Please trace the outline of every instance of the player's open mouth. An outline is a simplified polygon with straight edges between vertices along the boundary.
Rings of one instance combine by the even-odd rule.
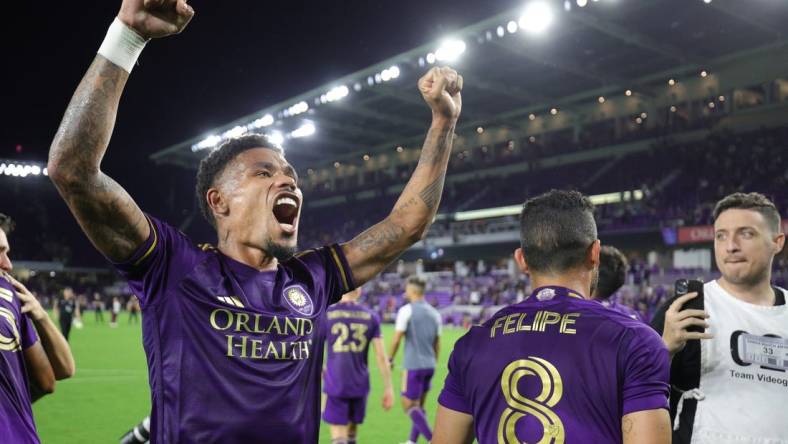
[[[283,231],[290,234],[295,232],[296,219],[298,214],[299,204],[297,196],[289,194],[281,194],[276,198],[273,210],[273,214]]]

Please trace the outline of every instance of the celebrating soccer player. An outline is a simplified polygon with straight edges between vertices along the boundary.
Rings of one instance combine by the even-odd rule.
[[[0,318],[0,413],[0,443],[39,443],[31,406],[35,398],[54,391],[56,381],[73,376],[75,366],[69,345],[35,297],[26,287],[9,275],[13,267],[8,255],[10,248],[7,236],[13,228],[12,219],[0,213]]]
[[[475,435],[480,443],[631,443],[646,444],[669,443],[671,438],[668,411],[669,353],[657,334],[645,324],[602,306],[590,297],[599,264],[600,247],[591,201],[580,193],[554,190],[525,202],[521,215],[521,247],[516,250],[515,259],[520,269],[531,275],[534,291],[526,300],[503,309],[482,325],[474,327],[456,343],[449,361],[449,373],[440,396],[433,443],[470,443]]]
[[[416,169],[388,217],[344,245],[332,245],[294,255],[303,200],[296,173],[279,148],[260,135],[250,135],[228,141],[202,160],[197,176],[197,192],[205,218],[215,227],[219,244],[214,248],[199,248],[174,227],[142,211],[128,193],[100,168],[114,125],[121,94],[137,58],[148,40],[181,32],[195,13],[185,0],[125,0],[96,57],[73,96],[51,147],[47,172],[92,243],[126,276],[143,309],[142,328],[152,394],[151,441],[155,443],[215,442],[238,443],[264,442],[273,444],[318,441],[320,384],[327,306],[338,301],[343,294],[368,281],[426,233],[437,211],[461,103],[462,78],[449,68],[434,68],[418,81],[419,90],[432,111],[432,122]]]
[[[393,390],[391,380],[391,374],[380,329],[380,320],[373,311],[359,304],[358,300],[361,294],[361,287],[342,296],[340,302],[327,310],[328,324],[327,356],[324,390],[327,396],[322,418],[330,425],[332,444],[356,444],[359,426],[365,418],[367,396],[369,391],[369,376],[367,362],[369,344],[374,346],[376,361],[382,377],[384,389],[382,405],[385,410],[389,410],[393,403]]]
[[[418,276],[411,276],[406,283],[405,295],[409,303],[400,308],[396,317],[394,337],[392,341],[390,355],[393,362],[401,341],[405,336],[405,348],[404,352],[401,399],[403,408],[411,420],[412,425],[409,437],[405,444],[415,444],[421,434],[429,442],[433,437],[424,408],[426,397],[430,389],[439,350],[441,327],[441,317],[437,310],[424,300],[426,282]]]

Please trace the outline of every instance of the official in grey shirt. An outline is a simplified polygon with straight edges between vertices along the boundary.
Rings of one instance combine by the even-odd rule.
[[[403,408],[412,421],[410,436],[406,444],[415,443],[421,433],[429,442],[432,438],[432,432],[423,408],[425,399],[433,376],[439,349],[439,339],[441,331],[441,317],[437,310],[424,300],[426,282],[418,276],[412,276],[407,281],[405,296],[409,302],[398,311],[390,355],[393,362],[401,340],[404,335],[405,343],[401,398]]]

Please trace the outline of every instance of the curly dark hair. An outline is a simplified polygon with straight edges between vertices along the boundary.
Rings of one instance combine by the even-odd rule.
[[[764,195],[756,192],[746,193],[737,192],[729,195],[720,200],[715,206],[713,213],[714,222],[725,211],[731,209],[739,209],[752,210],[761,214],[774,232],[779,233],[781,229],[781,219],[780,214],[774,203]]]
[[[266,136],[259,134],[248,134],[236,138],[230,139],[212,152],[200,162],[197,174],[196,194],[202,214],[205,218],[212,226],[216,227],[216,223],[211,209],[207,202],[206,195],[209,189],[215,185],[216,178],[220,176],[229,163],[241,153],[250,149],[259,148],[266,148],[277,152],[283,155],[283,150],[275,144],[270,141]]]
[[[3,230],[7,235],[11,233],[15,228],[15,224],[13,220],[8,216],[0,212],[0,230]]]
[[[530,270],[538,272],[563,272],[578,266],[585,260],[588,249],[597,238],[597,229],[593,214],[594,206],[590,199],[577,191],[552,190],[524,202],[521,214],[521,246]]]
[[[596,299],[607,299],[622,287],[625,283],[628,267],[628,261],[622,252],[613,246],[602,246],[600,253],[600,261],[598,279],[596,290]]]

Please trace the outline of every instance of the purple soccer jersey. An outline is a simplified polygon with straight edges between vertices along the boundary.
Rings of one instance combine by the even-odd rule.
[[[279,265],[276,271],[262,272],[232,259],[212,248],[194,246],[186,236],[166,223],[150,218],[152,228],[150,238],[128,262],[116,265],[129,281],[130,287],[139,298],[143,312],[143,343],[147,357],[152,398],[151,443],[247,443],[257,442],[276,443],[317,442],[320,417],[320,382],[327,306],[355,287],[341,247],[334,245],[302,253]]]
[[[633,319],[645,322],[642,316],[637,311],[632,308],[628,306],[615,301],[605,300],[607,301],[600,301],[603,306],[611,310],[615,311]]]
[[[29,387],[23,351],[38,341],[37,333],[29,317],[21,312],[21,303],[12,285],[0,276],[0,443],[39,443],[32,411]]]
[[[373,338],[381,338],[380,327],[380,322],[377,315],[367,308],[355,303],[340,303],[331,307],[327,312],[328,324],[327,357],[324,390],[328,396],[351,398],[367,396],[369,389],[368,354],[369,346]]]
[[[560,287],[542,287],[523,302],[504,308],[482,325],[473,327],[456,344],[449,360],[449,373],[438,402],[446,408],[472,415],[474,419],[475,434],[480,443],[559,442],[613,443],[622,441],[621,418],[628,413],[668,407],[670,365],[667,350],[658,335],[648,326],[604,307],[596,301],[585,300],[575,293]]]

